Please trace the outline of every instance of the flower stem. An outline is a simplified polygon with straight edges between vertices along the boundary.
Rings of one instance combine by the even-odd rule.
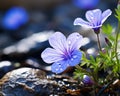
[[[101,52],[101,46],[99,36],[99,34],[95,34],[97,35],[98,47]]]
[[[119,61],[117,53],[118,41],[119,32],[120,28],[120,20],[118,23],[118,27],[116,31],[116,35],[115,44],[115,55],[117,62],[118,65],[119,63]]]

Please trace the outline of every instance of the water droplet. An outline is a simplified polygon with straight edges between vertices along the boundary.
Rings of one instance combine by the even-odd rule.
[[[68,41],[68,45],[71,45],[71,41]]]
[[[60,68],[61,71],[64,69]]]
[[[61,67],[61,65],[57,66],[60,67]]]
[[[56,63],[60,66],[62,65],[60,63]]]
[[[71,61],[73,61],[73,58],[71,58]]]
[[[58,71],[58,68],[55,70]]]
[[[77,55],[74,55],[73,58],[77,58]]]

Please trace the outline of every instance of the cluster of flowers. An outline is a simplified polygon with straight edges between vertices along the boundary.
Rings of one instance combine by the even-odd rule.
[[[54,48],[47,48],[42,52],[41,56],[43,60],[47,63],[53,63],[51,67],[52,72],[56,73],[56,74],[60,73],[64,71],[70,66],[74,66],[80,63],[82,57],[82,53],[79,49],[82,45],[83,40],[83,36],[78,33],[73,33],[66,38],[61,32],[57,32],[53,34],[49,39],[49,44]],[[94,9],[96,10],[91,10],[86,12],[86,19],[89,21],[85,21],[81,18],[76,18],[74,22],[74,25],[79,25],[87,28],[91,28],[96,32],[94,33],[99,34],[99,30],[102,25],[109,16],[111,15],[112,11],[109,9],[108,9],[102,13],[100,9]]]

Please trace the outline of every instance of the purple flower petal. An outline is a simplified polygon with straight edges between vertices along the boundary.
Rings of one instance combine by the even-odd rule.
[[[82,56],[82,52],[78,51],[80,50],[76,50],[74,51],[73,51],[71,59],[69,61],[69,66],[74,66],[80,63]]]
[[[57,73],[57,74],[63,72],[69,65],[67,61],[61,60],[63,61],[56,62],[52,64],[51,68],[52,72]]]
[[[88,22],[80,18],[76,18],[74,22],[74,25],[82,25],[80,26],[91,28],[91,24]]]
[[[61,53],[63,53],[65,51],[66,45],[66,38],[61,32],[57,32],[55,33],[49,38],[49,42],[52,47]]]
[[[61,54],[59,53],[54,49],[50,48],[46,48],[41,54],[42,59],[47,63],[51,63],[59,61],[63,59]]]
[[[78,50],[82,45],[82,41],[83,39],[82,35],[81,35],[78,33],[73,33],[70,35],[69,36],[67,39],[67,43],[70,51],[74,50]]]
[[[93,26],[97,26],[101,24],[102,17],[102,13],[100,9],[94,9],[96,10],[91,10],[86,12],[86,17],[89,22],[93,24]]]
[[[113,12],[109,9],[108,9],[102,13],[102,23],[104,23],[104,22],[112,13]]]
[[[86,27],[91,28],[95,30],[99,30],[99,29],[107,18],[111,15],[112,11],[109,9],[105,11],[102,13],[100,9],[94,9],[96,10],[91,10],[86,12],[86,18],[88,21],[89,22],[82,20],[84,19],[78,18],[76,18],[74,22],[74,25],[80,25]]]

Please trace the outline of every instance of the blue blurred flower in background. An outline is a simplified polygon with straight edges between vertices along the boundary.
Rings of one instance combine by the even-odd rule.
[[[9,9],[6,13],[3,19],[2,24],[3,28],[10,30],[14,30],[18,29],[18,28],[26,23],[27,23],[28,19],[28,14],[24,8],[20,7],[13,7]]]
[[[74,5],[82,9],[91,9],[96,7],[99,2],[99,0],[72,0]]]

